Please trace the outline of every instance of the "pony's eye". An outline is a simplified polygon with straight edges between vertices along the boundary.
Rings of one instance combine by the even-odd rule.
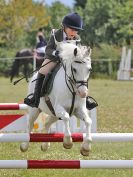
[[[76,73],[78,71],[74,68],[73,67],[73,72]]]

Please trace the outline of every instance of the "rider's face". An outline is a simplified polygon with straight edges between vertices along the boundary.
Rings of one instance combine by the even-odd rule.
[[[77,35],[78,31],[77,31],[74,29],[73,29],[66,27],[65,30],[65,32],[68,38],[71,39],[72,39]]]

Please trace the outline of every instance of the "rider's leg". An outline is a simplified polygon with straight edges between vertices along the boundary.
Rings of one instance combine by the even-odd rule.
[[[34,93],[32,98],[28,98],[28,97],[24,99],[24,103],[32,107],[38,107],[40,102],[41,89],[42,87],[43,81],[45,77],[45,75],[47,75],[56,65],[56,63],[54,62],[47,63],[51,60],[47,59],[44,59],[46,60],[41,64],[46,66],[43,67],[39,69],[41,70],[39,70],[35,86]]]

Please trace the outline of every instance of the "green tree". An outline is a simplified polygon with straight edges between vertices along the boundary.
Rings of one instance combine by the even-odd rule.
[[[86,6],[84,10],[83,9],[83,13],[84,25],[84,30],[81,35],[82,35],[82,38],[85,44],[93,46],[94,44],[98,44],[103,41],[104,41],[106,29],[106,23],[108,23],[108,19],[110,18],[111,11],[114,7],[116,4],[113,0],[107,1],[102,0],[98,0],[92,1],[94,0],[88,0],[86,4]]]
[[[61,27],[61,23],[64,16],[70,12],[72,10],[68,7],[67,7],[62,3],[58,1],[57,1],[53,3],[52,4],[49,8],[48,6],[48,14],[51,18],[47,27],[46,28],[47,34],[45,35],[49,36],[49,32],[51,32],[51,29],[55,28],[54,29],[58,28],[57,29]]]
[[[121,2],[120,5],[115,7],[115,10],[112,16],[109,20],[106,31],[106,36],[107,40],[111,42],[112,43],[120,44],[124,44],[131,45],[131,44],[133,40],[133,2],[131,0]]]
[[[38,27],[42,27],[47,25],[50,18],[48,16],[44,6],[42,3],[36,3],[31,0],[7,0],[1,0],[0,3],[0,28],[0,43],[1,45],[4,44],[7,46],[9,45],[13,47],[16,43],[16,41],[20,41],[16,44],[19,45],[20,42],[20,46],[22,41],[25,38],[27,33],[30,32],[34,31],[38,29]]]
[[[107,1],[103,0],[94,0],[96,1],[91,0],[87,0],[87,1],[86,5],[84,9],[78,7],[78,8],[79,13],[83,16],[84,22],[84,30],[81,34],[84,43],[91,46],[96,45],[102,42],[106,42],[110,43],[121,44],[125,41],[131,44],[131,43],[133,36],[133,4],[131,0],[115,0],[117,1],[111,0]]]
[[[86,4],[87,0],[75,0],[74,6],[76,7],[80,7],[84,9]]]

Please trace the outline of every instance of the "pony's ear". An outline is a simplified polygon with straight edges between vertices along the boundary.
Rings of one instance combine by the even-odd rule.
[[[75,48],[74,51],[74,55],[76,58],[77,52],[77,48]]]

